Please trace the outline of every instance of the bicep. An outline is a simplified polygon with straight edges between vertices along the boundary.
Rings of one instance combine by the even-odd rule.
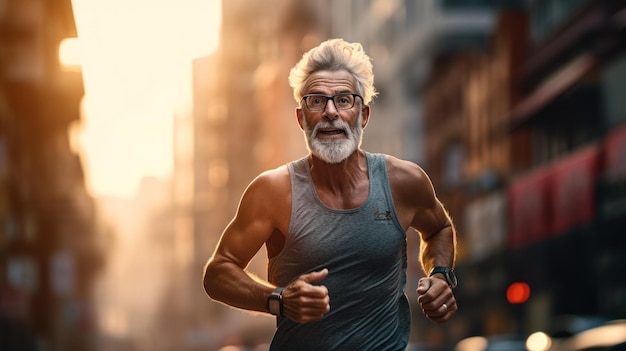
[[[447,212],[441,202],[437,199],[433,193],[430,206],[421,208],[416,213],[410,226],[419,232],[424,240],[428,240],[432,236],[439,232],[445,228],[452,225]]]
[[[244,269],[250,261],[261,248],[267,240],[269,236],[266,226],[258,221],[252,221],[255,223],[239,223],[246,221],[235,218],[227,227],[224,231],[211,261],[231,262]]]
[[[245,193],[240,202],[237,213],[233,219],[224,230],[218,244],[212,260],[233,263],[244,269],[273,233],[275,229],[274,213],[272,211],[272,207],[267,202],[269,197],[264,195],[265,189],[259,184],[252,183]]]
[[[397,192],[401,195],[401,200],[409,215],[409,226],[420,233],[423,239],[427,240],[430,237],[451,224],[448,214],[443,205],[436,196],[435,190],[431,181],[427,174],[417,165],[410,163],[406,163],[399,167],[401,176],[397,178],[402,190]]]

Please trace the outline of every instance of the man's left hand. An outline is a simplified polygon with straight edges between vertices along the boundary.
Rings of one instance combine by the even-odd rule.
[[[455,296],[453,294],[452,290],[445,280],[434,277],[424,277],[419,280],[417,290],[418,298],[417,300],[426,317],[430,320],[436,323],[442,323],[447,321],[455,314],[458,309]]]

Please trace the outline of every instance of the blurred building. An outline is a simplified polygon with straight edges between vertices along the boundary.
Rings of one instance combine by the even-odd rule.
[[[510,264],[512,268],[522,266],[523,254],[537,253],[538,262],[525,271],[511,270],[511,278],[534,283],[538,298],[545,298],[548,309],[545,316],[532,315],[533,300],[520,312],[523,319],[538,322],[563,314],[598,315],[614,318],[626,317],[626,279],[615,278],[626,268],[624,254],[626,242],[621,234],[626,214],[623,189],[626,176],[623,159],[626,152],[624,133],[626,110],[623,99],[618,97],[624,89],[626,70],[625,20],[626,4],[622,1],[555,1],[552,7],[537,1],[529,4],[531,47],[521,78],[525,96],[510,114],[510,135],[528,131],[531,137],[531,166],[517,173],[508,183],[509,231],[509,246],[517,255]],[[521,229],[527,225],[538,229],[527,236]],[[580,288],[583,283],[597,288],[584,293]],[[528,206],[536,194],[542,206]],[[534,189],[546,189],[540,196]]]
[[[69,129],[80,118],[79,107],[83,94],[82,73],[76,68],[63,67],[59,60],[59,45],[65,38],[76,37],[71,1],[0,0],[0,350],[94,350],[95,325],[91,294],[92,280],[103,262],[103,254],[96,224],[93,200],[85,189],[83,169],[80,158],[70,144]]]
[[[516,168],[527,167],[529,160],[528,133],[519,135],[515,140],[502,132],[502,126],[508,119],[511,109],[520,99],[519,78],[527,49],[528,27],[527,12],[519,10],[503,10],[497,15],[492,37],[482,45],[470,50],[442,53],[433,60],[430,78],[424,86],[425,112],[426,119],[427,165],[440,198],[449,209],[459,230],[459,263],[486,260],[506,248],[507,236],[505,205],[505,195],[502,190],[503,180]],[[474,310],[486,319],[492,318],[497,319],[501,312],[496,305],[507,274],[502,265],[497,264],[499,257],[489,262],[502,269],[493,269],[484,283],[478,286],[469,282],[468,290],[479,288],[482,293],[494,291],[489,297],[479,301],[465,301],[463,311]],[[457,328],[456,333],[471,333],[474,322],[462,321],[463,313],[458,313],[463,327]],[[502,323],[490,323],[496,328],[507,328],[511,323],[502,320]],[[490,333],[498,333],[502,330],[494,330]],[[452,337],[458,339],[458,334]]]
[[[111,236],[105,270],[97,282],[94,294],[94,303],[98,311],[98,331],[97,350],[136,351],[150,350],[155,351],[179,349],[179,345],[184,345],[188,318],[182,307],[186,299],[187,286],[183,289],[180,274],[175,261],[177,253],[180,249],[176,247],[174,232],[174,218],[171,202],[171,183],[154,177],[144,177],[141,182],[134,197],[101,196],[97,198],[99,218],[107,225]]]
[[[439,57],[424,92],[426,98],[428,166],[436,187],[445,195],[458,191],[464,198],[455,213],[460,235],[459,274],[465,282],[456,293],[462,308],[456,321],[446,328],[458,339],[458,331],[472,335],[516,334],[523,337],[536,330],[553,331],[563,315],[623,318],[626,314],[624,294],[625,279],[617,277],[626,266],[622,255],[626,247],[620,231],[625,221],[624,200],[624,103],[618,98],[624,79],[624,3],[617,1],[554,1],[527,1],[524,11],[500,13],[497,27],[485,48]],[[517,281],[528,285],[531,294],[518,301],[509,294]],[[448,160],[451,148],[454,162]]]

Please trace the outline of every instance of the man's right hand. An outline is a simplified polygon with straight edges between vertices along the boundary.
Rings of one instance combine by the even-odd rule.
[[[301,323],[306,323],[323,319],[324,315],[330,311],[328,289],[323,285],[313,285],[313,283],[320,281],[328,275],[328,268],[322,270],[304,274],[285,287],[282,294],[283,298],[283,312],[284,316],[294,321]]]

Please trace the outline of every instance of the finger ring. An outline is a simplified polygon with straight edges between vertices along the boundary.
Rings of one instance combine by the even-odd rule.
[[[446,312],[448,311],[448,307],[444,302],[443,305],[442,305]]]

